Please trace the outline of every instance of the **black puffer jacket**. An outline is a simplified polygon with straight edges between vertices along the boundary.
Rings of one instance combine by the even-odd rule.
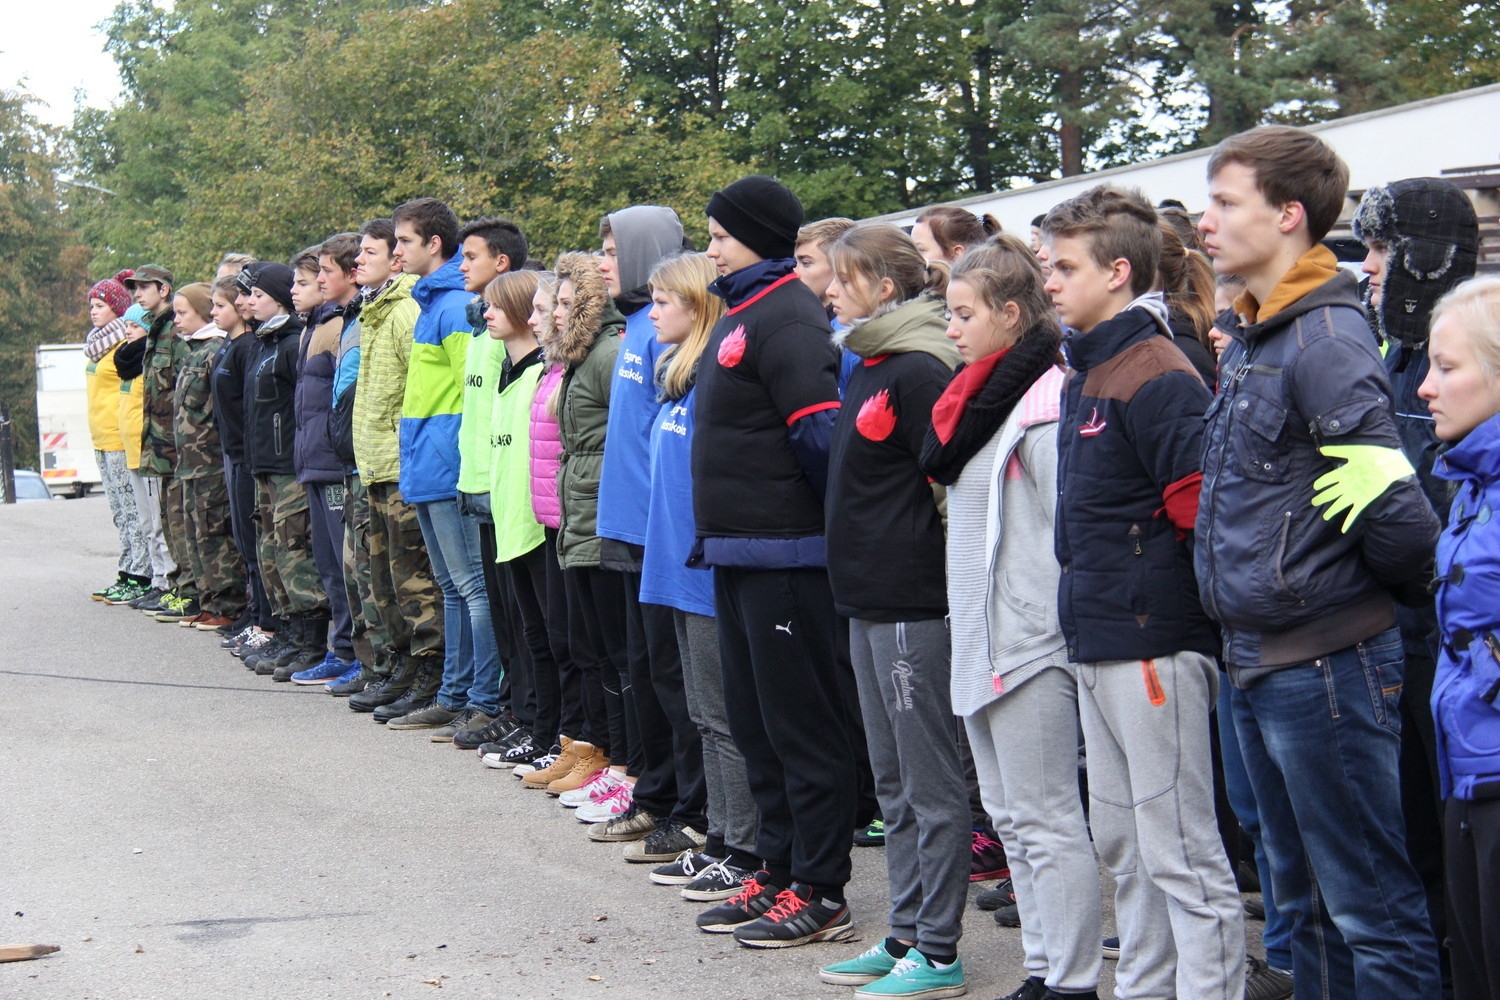
[[[274,318],[264,324],[254,333],[257,341],[246,372],[245,411],[245,438],[246,460],[253,474],[294,475],[295,401],[300,335],[304,328],[302,320],[292,316]]]

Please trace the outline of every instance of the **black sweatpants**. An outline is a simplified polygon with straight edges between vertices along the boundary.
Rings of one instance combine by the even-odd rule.
[[[849,878],[857,778],[844,698],[837,670],[836,615],[825,569],[749,569],[717,567],[715,572],[715,594],[726,707],[732,738],[745,759],[750,788],[761,817],[756,847],[773,879],[788,877],[828,893],[841,893]]]
[[[497,550],[493,521],[481,518],[479,538],[483,573],[491,620],[502,665],[499,699],[502,709],[507,708],[528,729],[534,724],[536,709],[532,659],[529,648],[521,638],[522,630],[519,611],[509,575],[501,564],[496,562]]]
[[[581,670],[574,658],[583,652],[572,650],[570,638],[570,610],[565,576],[558,559],[557,544],[558,528],[544,527],[543,563],[546,576],[546,593],[545,610],[549,645],[558,671],[559,713],[556,733],[573,739],[586,741],[587,722]]]
[[[259,568],[256,526],[253,517],[257,509],[256,484],[247,464],[234,462],[225,456],[225,465],[230,505],[231,533],[236,547],[245,563],[246,571],[248,604],[247,615],[258,627],[270,631],[275,631],[275,623]]]
[[[627,675],[623,583],[620,574],[595,567],[576,567],[563,570],[569,605],[569,645],[581,675],[585,716],[586,741],[600,748],[611,760],[611,765],[622,763],[628,758],[629,733],[621,682]]]
[[[550,644],[545,605],[547,598],[547,573],[545,565],[545,544],[539,546],[503,565],[521,624],[521,634],[530,665],[530,684],[534,700],[534,710],[531,721],[532,742],[536,747],[546,748],[557,742],[560,722],[560,692],[557,662]]]
[[[1447,929],[1449,938],[1454,1000],[1497,1000],[1500,996],[1500,889],[1500,797],[1473,801],[1448,799],[1444,824],[1447,867]]]
[[[704,778],[702,738],[688,713],[681,658],[673,615],[670,607],[639,602],[640,573],[622,573],[625,585],[627,643],[633,708],[642,760],[638,780],[633,791],[633,801],[655,816],[671,816],[701,833],[706,830],[707,791]]]

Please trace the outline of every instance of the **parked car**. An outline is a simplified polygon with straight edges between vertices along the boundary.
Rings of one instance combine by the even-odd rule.
[[[42,476],[36,472],[24,470],[15,470],[14,477],[17,501],[53,500],[54,497]]]

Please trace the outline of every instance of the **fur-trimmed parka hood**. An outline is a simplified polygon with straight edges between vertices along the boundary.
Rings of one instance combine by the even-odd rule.
[[[556,267],[559,283],[567,279],[574,285],[574,301],[567,323],[552,346],[549,360],[570,368],[582,363],[597,340],[614,329],[622,329],[625,322],[608,294],[606,283],[594,256],[581,252],[568,252],[559,257]]]

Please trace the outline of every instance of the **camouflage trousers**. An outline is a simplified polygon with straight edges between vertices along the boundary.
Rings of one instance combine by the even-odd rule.
[[[167,573],[170,589],[183,599],[195,599],[199,596],[192,566],[192,557],[189,550],[184,481],[174,476],[164,476],[161,481],[162,525],[168,549],[176,566],[176,571]]]
[[[375,601],[370,585],[369,535],[370,509],[368,493],[356,472],[345,477],[344,527],[342,561],[344,581],[352,623],[352,642],[357,656],[370,674],[383,675],[389,672],[389,648],[393,629],[385,614],[399,619],[399,614],[393,606],[387,613]]]
[[[389,630],[388,650],[404,656],[433,658],[441,664],[444,652],[444,617],[441,593],[436,583],[415,508],[403,500],[397,483],[387,482],[368,485],[369,521],[367,533],[370,593],[382,619]],[[387,658],[385,670],[393,670],[393,663]]]
[[[245,610],[245,567],[232,538],[228,490],[223,474],[210,474],[201,477],[183,480],[185,509],[186,546],[198,592],[198,601],[203,611],[237,620]]]
[[[311,549],[309,516],[306,492],[293,475],[271,474],[256,474],[257,508],[254,518],[257,525],[257,548],[261,574],[273,615],[279,618],[316,613],[328,615],[328,603]]]

